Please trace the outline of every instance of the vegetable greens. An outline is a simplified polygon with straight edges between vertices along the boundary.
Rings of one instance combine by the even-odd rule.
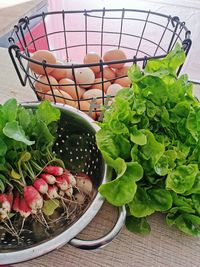
[[[18,104],[15,98],[7,100],[7,102],[0,106],[0,192],[4,192],[6,190],[6,186],[15,187],[19,188],[22,185],[26,185],[27,181],[31,183],[31,182],[47,163],[57,160],[53,154],[52,150],[56,137],[57,122],[60,118],[60,110],[54,107],[47,101],[42,102],[34,109],[30,108],[26,108]],[[24,179],[26,175],[28,179]]]
[[[186,74],[177,77],[176,72],[178,67],[184,63],[185,57],[184,52],[178,44],[165,58],[148,61],[143,71],[136,65],[132,65],[128,71],[128,75],[132,82],[131,88],[119,91],[110,108],[105,111],[103,121],[100,125],[101,129],[96,135],[97,144],[107,164],[113,168],[113,180],[99,187],[100,193],[112,204],[116,206],[126,205],[128,213],[126,221],[126,226],[130,231],[145,234],[151,232],[146,218],[157,211],[166,213],[166,221],[168,225],[174,225],[184,233],[195,236],[200,236],[200,119],[200,105],[198,101],[192,94],[192,86]]]

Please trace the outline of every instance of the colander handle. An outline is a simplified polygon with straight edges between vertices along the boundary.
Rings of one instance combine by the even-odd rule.
[[[71,239],[69,242],[69,244],[77,248],[85,250],[92,250],[104,247],[114,239],[120,231],[124,224],[124,223],[126,216],[126,211],[125,206],[118,208],[118,217],[116,223],[110,232],[109,232],[104,236],[95,240],[83,240],[75,238]]]

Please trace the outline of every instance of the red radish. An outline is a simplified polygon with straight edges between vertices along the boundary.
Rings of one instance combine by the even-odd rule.
[[[88,195],[90,195],[92,193],[93,187],[91,180],[91,178],[87,175],[83,173],[80,173],[76,175],[76,185],[79,190],[84,193]]]
[[[46,167],[42,170],[45,172],[52,175],[57,176],[64,174],[63,173],[63,168],[58,166],[52,166],[50,165]]]
[[[59,192],[59,196],[61,196],[63,198],[65,194],[65,191],[60,190]]]
[[[13,192],[10,190],[8,194],[7,193],[8,200],[12,208],[13,200]]]
[[[73,193],[73,189],[71,185],[66,191],[66,195],[69,197],[72,197]]]
[[[75,196],[75,202],[76,200],[79,204],[83,204],[85,200],[85,196],[81,193],[76,193]]]
[[[19,192],[17,192],[15,196],[12,208],[14,211],[19,212],[20,198]]]
[[[58,191],[57,193],[58,189],[56,186],[50,186],[49,184],[48,189],[48,190],[47,194],[50,199],[52,199],[59,198]]]
[[[2,220],[8,217],[8,213],[9,214],[11,210],[11,206],[9,202],[8,198],[6,194],[0,194],[0,219],[2,219]]]
[[[56,183],[57,187],[64,191],[68,189],[69,185],[64,175],[59,175],[61,176],[56,177]]]
[[[47,182],[43,179],[41,178],[39,178],[35,180],[33,184],[33,185],[36,189],[38,191],[43,194],[46,194],[48,190],[48,186]]]
[[[32,210],[27,204],[24,198],[21,198],[19,204],[19,211],[20,215],[24,218],[26,218],[30,215]]]
[[[65,175],[66,179],[71,186],[74,187],[76,186],[76,180],[74,176],[74,175],[71,174],[69,170],[65,169],[63,175]]]
[[[35,211],[42,208],[43,204],[43,199],[37,190],[32,186],[26,186],[24,189],[24,198],[27,204],[30,208]]]
[[[46,183],[51,184],[55,184],[56,180],[55,176],[52,175],[47,173],[44,173],[40,175],[40,179],[41,177]]]

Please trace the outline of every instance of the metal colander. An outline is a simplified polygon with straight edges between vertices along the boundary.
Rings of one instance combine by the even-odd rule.
[[[83,172],[91,176],[93,184],[95,189],[91,199],[86,205],[84,210],[81,210],[73,220],[69,221],[65,219],[60,220],[56,223],[48,230],[42,225],[36,222],[32,219],[27,219],[23,230],[20,236],[20,240],[8,233],[1,227],[0,230],[0,264],[10,263],[14,263],[30,259],[41,255],[63,245],[71,240],[75,236],[91,221],[98,211],[103,203],[103,199],[96,190],[101,183],[105,183],[107,178],[107,168],[97,147],[95,141],[95,133],[98,129],[98,127],[93,120],[83,113],[73,108],[56,104],[55,106],[61,109],[61,117],[58,128],[58,137],[55,144],[55,152],[64,162],[67,168],[73,172]],[[31,103],[23,105],[30,108],[34,108],[38,103]],[[59,216],[63,211],[61,210],[56,210]],[[15,222],[17,226],[18,221]],[[21,223],[19,220],[19,226]]]

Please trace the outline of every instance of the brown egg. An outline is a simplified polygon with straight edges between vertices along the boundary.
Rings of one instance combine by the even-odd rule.
[[[74,80],[72,69],[72,63],[74,65],[78,64],[82,64],[77,62],[72,61],[68,62],[66,61],[62,62],[65,64],[63,65],[70,66],[70,68],[66,68],[67,72],[67,74],[66,78],[73,80]],[[74,71],[75,73],[75,69],[74,67]]]
[[[114,83],[115,84],[119,84],[123,87],[130,87],[131,82],[129,78],[128,77],[125,77],[121,78],[117,78]]]
[[[104,54],[103,58],[104,62],[115,61],[126,60],[127,58],[124,52],[120,49],[113,49],[108,51]],[[123,67],[125,63],[119,63],[117,64],[109,64],[109,67],[112,68],[121,68]]]
[[[77,95],[75,83],[73,80],[65,78],[64,78],[59,81],[59,86],[60,90],[64,91],[70,95],[74,100],[80,99],[85,91],[85,89],[78,86],[77,85],[78,97]]]
[[[115,83],[110,86],[109,87],[107,90],[107,95],[110,96],[116,96],[117,92],[121,90],[123,87],[119,84]]]
[[[56,68],[51,72],[51,76],[52,76],[58,81],[64,78],[67,78],[68,72],[68,70],[63,68]],[[62,65],[64,64],[60,61],[57,61],[56,64],[58,65]]]
[[[75,69],[75,76],[77,84],[80,84],[78,85],[84,88],[87,88],[91,86],[94,82],[95,78],[94,72],[89,68],[87,67],[83,67],[85,68],[79,68]]]
[[[104,91],[106,94],[107,88],[112,84],[108,81],[106,80],[108,79],[104,79],[103,83],[104,85],[103,87],[102,83],[102,78],[96,78],[93,85],[92,85],[91,89],[98,89],[102,90],[104,87]]]
[[[115,73],[111,68],[107,67],[104,67],[103,71],[103,75],[104,79],[111,80],[111,82],[114,78],[115,80],[116,75],[115,77]],[[96,78],[101,78],[102,76],[102,72],[98,72],[100,73],[96,74]]]
[[[48,79],[47,80],[47,76],[40,76],[38,79],[35,84],[35,88],[39,96],[40,95],[42,97],[45,95],[43,94],[39,94],[39,92],[45,93],[50,90],[52,89],[50,88],[54,89],[58,89],[58,83],[56,79],[50,75],[48,75]],[[49,85],[50,83],[51,85],[51,86]],[[48,80],[49,78],[49,82]]]
[[[79,102],[80,104],[80,110],[82,111],[91,117],[95,120],[96,118],[96,112],[94,111],[93,110],[91,115],[89,112],[90,108],[90,103],[88,101],[84,100],[83,102],[83,100]]]
[[[94,98],[99,98],[97,99],[96,99],[95,103],[98,105],[101,105],[102,103],[102,90],[98,89],[93,88],[95,89],[90,89],[85,92],[82,97],[84,98],[82,99],[85,99],[90,102]],[[105,93],[104,96],[106,96]]]
[[[90,52],[86,54],[83,61],[85,64],[98,63],[100,62],[101,58],[97,53],[93,52]],[[94,73],[96,73],[100,72],[100,67],[98,66],[92,66],[94,67],[90,67]]]
[[[131,67],[129,66],[125,66],[121,68],[115,70],[116,76],[117,77],[124,76],[128,74],[128,69]]]
[[[32,54],[31,59],[35,60],[41,63],[44,61],[46,61],[47,64],[56,64],[56,59],[54,55],[50,52],[46,50],[39,50]],[[29,61],[29,66],[32,71],[40,75],[46,74],[45,73],[43,66],[40,65]],[[54,68],[48,67],[46,67],[46,71],[48,74],[52,72]]]
[[[65,92],[61,90],[54,89],[53,92],[53,93],[55,97],[56,102],[59,103],[65,104],[68,105],[75,107],[76,107],[76,103],[70,95]],[[54,102],[54,98],[51,91],[48,91],[44,98],[45,99],[50,100],[48,101]],[[47,95],[48,94],[50,95]]]

